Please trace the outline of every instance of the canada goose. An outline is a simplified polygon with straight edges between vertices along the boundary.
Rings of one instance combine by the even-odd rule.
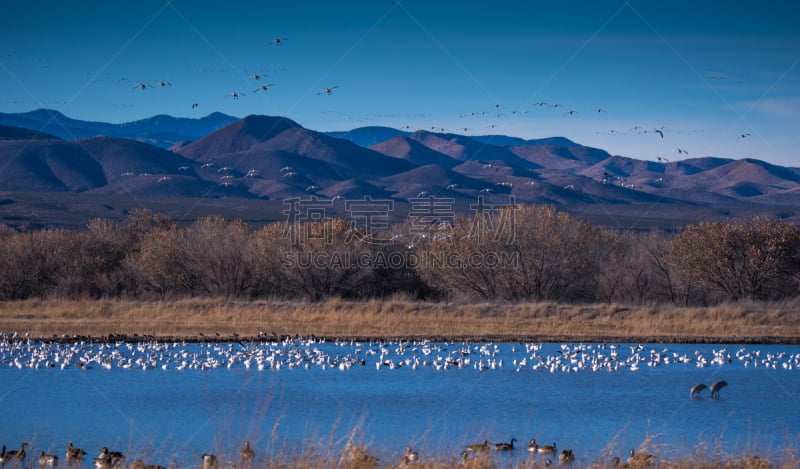
[[[245,441],[245,442],[240,452],[241,459],[248,463],[254,458],[254,451],[251,447],[249,441]]]
[[[11,450],[7,451],[4,444],[0,453],[0,464],[4,465],[5,464],[12,461],[21,461],[25,460],[26,456],[25,449],[29,443],[23,442],[19,450]]]
[[[700,397],[700,392],[708,387],[704,384],[700,383],[693,386],[692,387],[690,391],[690,398]]]
[[[538,446],[537,442],[535,438],[532,438],[529,442],[527,446],[527,451],[531,453],[536,453],[538,448]]]
[[[494,444],[494,449],[497,451],[513,451],[514,449],[514,442],[517,441],[516,438],[511,438],[510,442],[508,443],[503,442]]]
[[[71,461],[77,461],[81,460],[86,453],[83,449],[74,447],[72,442],[69,442],[67,447],[66,454],[66,461],[70,462]]]
[[[489,449],[490,441],[486,439],[483,443],[479,443],[467,445],[466,447],[466,451],[473,452],[477,452],[486,451]]]
[[[202,456],[202,469],[216,469],[218,464],[218,459],[216,455],[212,454],[208,454],[204,453]]]
[[[411,446],[408,444],[405,448],[405,452],[403,457],[406,464],[418,461],[419,457],[418,453],[415,451],[413,451]]]
[[[543,454],[556,454],[557,450],[557,446],[555,442],[551,445],[537,446],[537,452]]]
[[[720,390],[728,385],[726,381],[718,381],[713,383],[709,386],[709,389],[711,393],[711,397],[716,399],[720,399]]]
[[[109,451],[107,447],[102,447],[99,455],[95,458],[94,463],[95,467],[99,469],[113,468],[121,464],[125,457],[121,452],[117,451]]]
[[[58,461],[58,456],[51,454],[47,454],[43,451],[40,452],[39,463],[40,467],[45,466],[53,466],[57,465]]]
[[[559,453],[558,457],[558,461],[563,464],[571,464],[575,460],[573,452],[570,448],[569,450],[564,450]]]

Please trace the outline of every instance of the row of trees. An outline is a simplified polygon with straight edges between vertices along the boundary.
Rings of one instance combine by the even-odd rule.
[[[143,211],[133,212],[123,223],[94,219],[84,231],[48,230],[21,233],[6,231],[0,234],[0,299],[114,297],[147,299],[196,296],[301,298],[319,300],[336,296],[346,298],[384,297],[397,294],[426,299],[545,300],[568,302],[597,302],[707,304],[744,299],[773,300],[796,296],[800,279],[800,231],[797,226],[766,217],[727,223],[700,223],[675,234],[656,232],[639,233],[599,229],[548,206],[523,206],[471,217],[454,217],[447,222],[403,224],[380,230],[353,226],[352,220],[334,219],[302,224],[275,223],[254,231],[244,223],[209,216],[182,228],[163,216]]]

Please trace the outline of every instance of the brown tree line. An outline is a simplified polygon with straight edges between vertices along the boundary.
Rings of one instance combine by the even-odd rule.
[[[797,296],[800,283],[800,231],[796,225],[761,217],[741,221],[700,223],[675,234],[651,231],[643,233],[600,229],[547,205],[506,208],[493,214],[459,217],[425,226],[402,224],[378,231],[354,227],[350,220],[336,219],[300,224],[276,223],[254,230],[242,222],[215,217],[203,218],[182,228],[163,216],[145,211],[133,211],[124,222],[95,219],[83,231],[45,230],[30,232],[0,231],[0,301],[33,298],[122,298],[165,299],[199,296],[235,298],[279,298],[320,300],[332,297],[369,298],[396,295],[419,299],[587,302],[619,302],[630,304],[706,305],[746,299],[777,300]]]

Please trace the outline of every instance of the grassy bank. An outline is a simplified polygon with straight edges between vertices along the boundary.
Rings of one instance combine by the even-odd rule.
[[[292,301],[227,301],[223,299],[187,299],[173,301],[153,302],[114,300],[30,300],[0,303],[0,331],[28,333],[33,337],[71,336],[102,337],[110,335],[147,336],[193,340],[214,340],[258,338],[260,333],[270,336],[312,336],[334,338],[419,338],[459,340],[537,341],[724,342],[767,342],[800,343],[800,301],[777,303],[744,302],[710,307],[630,306],[615,304],[572,305],[550,303],[469,304],[381,300],[351,302],[336,299],[318,303]]]

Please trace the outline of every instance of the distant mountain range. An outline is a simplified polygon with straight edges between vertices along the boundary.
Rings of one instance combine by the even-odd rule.
[[[241,119],[217,113],[198,119],[159,116],[123,124],[79,121],[48,109],[18,114],[0,114],[0,189],[7,197],[0,205],[0,217],[14,205],[14,193],[89,194],[140,198],[225,199],[280,201],[292,197],[392,199],[402,205],[412,198],[433,196],[451,198],[464,206],[481,196],[501,203],[512,199],[517,202],[608,207],[629,204],[647,204],[662,207],[739,206],[795,218],[794,207],[800,207],[800,170],[753,159],[695,158],[669,162],[646,161],[615,155],[559,137],[529,141],[501,135],[472,136],[422,131],[409,132],[383,127],[363,127],[344,132],[319,132],[307,129],[287,118],[253,115]]]

